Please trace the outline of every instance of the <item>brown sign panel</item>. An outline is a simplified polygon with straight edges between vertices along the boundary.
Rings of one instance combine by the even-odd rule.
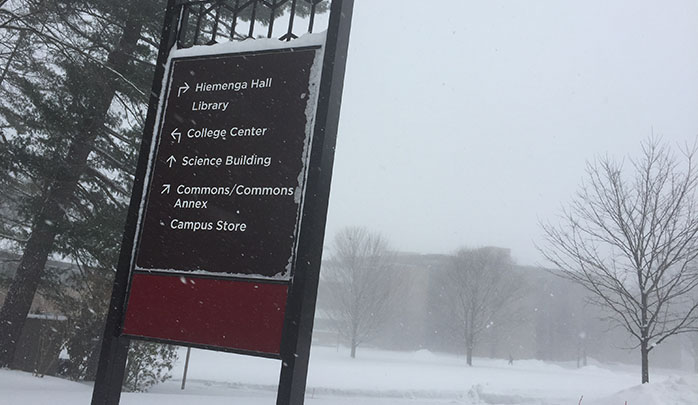
[[[314,105],[310,105],[315,84],[310,75],[318,47],[251,53],[180,58],[171,60],[169,84],[162,113],[161,125],[150,169],[151,177],[145,208],[142,214],[135,266],[136,270],[202,272],[222,275],[256,275],[288,278],[298,230]]]

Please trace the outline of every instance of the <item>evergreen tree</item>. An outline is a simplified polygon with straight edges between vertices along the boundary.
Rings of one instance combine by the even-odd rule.
[[[135,342],[130,346],[127,361],[127,371],[124,383],[123,390],[131,392],[142,392],[146,391],[153,385],[165,381],[172,377],[169,373],[173,367],[177,359],[177,352],[175,346],[146,342]]]
[[[122,231],[146,99],[151,81],[156,44],[162,19],[156,12],[164,9],[164,2],[58,1],[35,0],[22,2],[20,6],[3,10],[0,36],[9,37],[22,46],[22,52],[4,52],[7,70],[1,87],[0,114],[5,133],[0,142],[0,160],[2,164],[2,188],[10,213],[2,218],[2,236],[22,252],[18,268],[0,312],[0,366],[8,366],[12,360],[15,345],[42,277],[47,259],[53,254],[82,258],[86,265],[113,269]]]

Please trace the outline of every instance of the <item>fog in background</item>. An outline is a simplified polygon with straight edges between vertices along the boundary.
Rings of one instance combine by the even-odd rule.
[[[451,253],[460,245],[509,247],[518,264],[544,264],[533,245],[542,236],[537,222],[552,220],[577,189],[584,175],[585,161],[605,153],[620,158],[640,152],[640,142],[654,134],[673,144],[693,143],[698,132],[698,3],[691,1],[597,1],[575,2],[545,1],[512,2],[498,1],[441,1],[433,12],[432,2],[395,0],[357,1],[355,6],[327,229],[327,240],[345,225],[363,225],[388,237],[397,250],[427,253]]]
[[[649,138],[671,147],[698,144],[698,1],[620,1],[356,0],[334,168],[306,394],[316,405],[408,403],[560,403],[657,405],[698,403],[698,332],[649,342],[652,385],[641,386],[640,350],[629,332],[609,321],[609,307],[589,305],[590,293],[543,259],[534,246],[542,241],[541,222],[554,224],[585,178],[586,162],[608,155],[629,165]],[[35,294],[37,304],[29,319],[48,328],[23,333],[54,349],[54,354],[25,346],[26,352],[39,355],[25,372],[0,368],[0,398],[31,405],[53,403],[88,403],[104,318],[112,283],[110,258],[95,257],[96,267],[80,262],[80,251],[48,264],[45,286]],[[131,377],[152,369],[173,375],[169,382],[158,376],[147,381],[149,393],[124,393],[124,404],[187,403],[228,404],[231,400],[250,405],[274,403],[281,365],[280,360],[182,347],[147,344],[133,340],[130,354],[146,360],[129,362]],[[90,254],[120,237],[121,226],[105,223],[106,235],[75,232],[76,245]],[[0,251],[0,277],[15,274],[20,252]],[[669,309],[679,314],[698,297],[698,283]],[[117,219],[86,207],[85,228]],[[0,207],[5,218],[20,217],[29,230],[31,215],[19,215],[11,204]],[[24,57],[31,61],[55,44],[48,40]],[[46,378],[34,378],[41,356],[47,363]],[[619,290],[648,291],[622,279]],[[663,276],[695,270],[693,266],[677,266]],[[21,35],[8,34],[15,49],[21,49]],[[11,86],[6,99],[26,94]],[[58,47],[57,52],[78,55],[71,47]],[[26,73],[24,64],[16,63],[14,75]],[[88,44],[92,38],[77,36],[76,44]],[[73,94],[58,85],[54,94]],[[110,21],[108,26],[121,33],[121,26]],[[71,327],[52,328],[56,321]]]

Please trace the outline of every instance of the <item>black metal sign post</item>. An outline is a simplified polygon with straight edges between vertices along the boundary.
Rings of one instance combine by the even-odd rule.
[[[282,365],[277,405],[296,404],[303,404],[304,398],[321,261],[331,178],[339,119],[341,100],[353,7],[353,0],[334,0],[332,4],[323,67],[310,160],[310,169],[308,174],[307,195],[313,197],[307,199],[303,214],[294,278],[287,305],[287,314],[281,353]]]
[[[125,312],[138,262],[138,251],[143,244],[143,226],[139,221],[146,207],[146,187],[152,197],[157,171],[154,176],[148,167],[159,164],[151,153],[155,139],[152,130],[156,127],[159,114],[165,115],[160,98],[166,95],[162,85],[166,73],[170,49],[190,46],[215,44],[223,27],[229,27],[228,39],[234,41],[254,37],[255,19],[262,15],[260,10],[266,8],[268,15],[263,22],[268,28],[267,38],[272,38],[274,22],[281,16],[289,17],[288,30],[281,38],[289,43],[289,50],[294,48],[294,19],[299,6],[303,5],[309,17],[308,32],[313,32],[316,10],[328,0],[283,0],[270,2],[262,0],[168,0],[165,21],[128,217],[107,320],[92,401],[92,405],[118,405],[124,376],[129,340],[134,337],[170,343],[187,342],[194,346],[245,353],[233,346],[203,343],[184,337],[177,338],[129,333],[125,325],[133,311]],[[353,5],[353,0],[332,0],[325,39],[314,124],[307,161],[307,172],[296,237],[296,249],[292,259],[287,295],[282,285],[272,286],[286,300],[281,337],[268,357],[280,358],[282,362],[277,404],[303,404],[312,330],[336,137]],[[240,35],[237,26],[241,19],[249,23],[249,30]],[[249,251],[265,251],[248,240]],[[187,268],[200,264],[189,260]],[[163,206],[155,212],[163,213],[167,206]]]
[[[121,337],[120,334],[129,276],[131,259],[138,218],[138,211],[143,190],[148,161],[148,153],[150,149],[152,137],[147,134],[149,128],[154,128],[165,68],[169,51],[175,44],[177,28],[181,19],[181,6],[177,6],[175,0],[168,0],[153,84],[144,129],[145,134],[142,138],[138,161],[120,254],[102,342],[98,367],[91,405],[118,405],[124,377],[129,344],[128,339]]]

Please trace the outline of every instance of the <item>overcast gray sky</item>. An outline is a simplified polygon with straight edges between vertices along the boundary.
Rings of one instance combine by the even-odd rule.
[[[521,264],[542,263],[532,243],[540,237],[539,219],[554,219],[563,203],[569,200],[583,178],[585,161],[603,153],[618,156],[637,154],[640,142],[654,133],[673,143],[693,142],[698,133],[698,1],[659,1],[652,0],[530,1],[456,0],[431,1],[399,0],[356,0],[327,230],[328,240],[344,225],[362,225],[388,236],[396,249],[426,253],[448,253],[460,246],[494,245],[511,248],[514,258]],[[422,5],[440,4],[437,14]]]

